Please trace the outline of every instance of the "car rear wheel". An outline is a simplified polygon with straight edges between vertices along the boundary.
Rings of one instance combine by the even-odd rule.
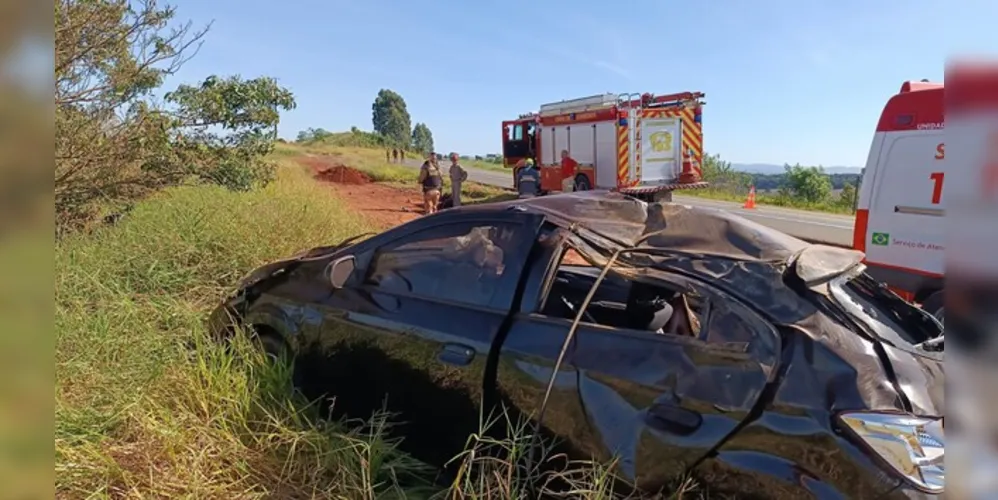
[[[575,191],[587,191],[592,189],[588,177],[581,175],[577,175],[575,179]]]

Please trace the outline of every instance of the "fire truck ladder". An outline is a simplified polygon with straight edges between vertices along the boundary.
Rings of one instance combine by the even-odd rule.
[[[632,182],[636,181],[637,169],[637,163],[640,159],[638,152],[638,117],[643,106],[642,93],[625,93],[623,94],[618,94],[618,110],[627,110],[628,114],[628,143],[629,165],[628,179]],[[633,105],[636,101],[637,105]]]

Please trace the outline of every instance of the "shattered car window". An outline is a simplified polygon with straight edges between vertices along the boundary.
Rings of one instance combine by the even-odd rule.
[[[916,346],[938,337],[943,334],[941,325],[921,310],[885,289],[882,285],[863,272],[865,268],[861,266],[855,270],[843,276],[831,285],[832,295],[848,313],[883,339],[897,346]]]
[[[774,330],[769,324],[730,297],[713,293],[706,288],[691,289],[665,279],[633,279],[621,268],[614,266],[596,289],[592,299],[582,316],[582,323],[661,335],[696,338],[711,344],[746,351],[769,366],[775,364],[778,348],[778,339]],[[601,269],[591,266],[577,266],[565,261],[560,266],[539,312],[545,317],[573,320]]]
[[[505,225],[470,226],[463,224],[447,229],[452,235],[443,235],[438,231],[424,235],[416,235],[406,241],[378,251],[371,266],[366,284],[375,286],[389,292],[411,293],[425,297],[484,306],[488,306],[505,270],[505,253],[503,245],[509,246],[512,242],[517,226]]]
[[[777,339],[764,321],[741,306],[733,304],[730,300],[715,300],[710,303],[708,311],[708,322],[701,337],[710,343],[733,345],[742,345],[758,359],[763,360],[770,364],[774,364],[778,351]]]
[[[667,333],[695,337],[700,330],[704,300],[696,294],[685,293],[661,283],[654,283],[633,281],[612,269],[597,288],[582,318],[583,322],[607,327],[649,331],[655,333]],[[566,257],[559,268],[541,312],[546,316],[573,320],[593,284],[600,270],[591,266],[577,266]]]

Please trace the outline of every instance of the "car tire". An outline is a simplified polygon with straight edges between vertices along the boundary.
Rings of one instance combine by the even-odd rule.
[[[581,175],[577,175],[575,179],[575,191],[588,191],[592,189],[591,185],[587,176]]]
[[[922,303],[921,308],[933,316],[941,322],[944,322],[944,294],[943,290],[939,290],[929,295]]]

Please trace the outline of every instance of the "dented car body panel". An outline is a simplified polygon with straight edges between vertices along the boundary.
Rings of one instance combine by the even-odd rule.
[[[772,498],[854,498],[921,495],[838,428],[835,416],[844,411],[879,411],[942,417],[942,355],[920,352],[884,336],[838,307],[831,289],[862,260],[861,252],[816,246],[724,212],[672,204],[649,204],[615,193],[585,192],[444,210],[350,245],[332,247],[267,267],[220,308],[255,326],[263,325],[280,335],[295,353],[295,379],[308,397],[333,397],[331,413],[363,419],[382,409],[398,414],[404,449],[440,466],[464,448],[469,434],[479,431],[483,417],[501,410],[511,419],[536,419],[543,406],[542,434],[558,439],[560,450],[576,458],[615,461],[615,474],[643,491],[659,491],[688,473],[708,482],[711,489]],[[329,286],[329,265],[343,255],[352,255],[356,268],[341,288]],[[581,314],[578,309],[604,264],[617,253],[616,263]],[[569,250],[582,257],[590,266],[566,264]],[[574,336],[564,345],[575,316],[580,318]],[[555,374],[555,362],[564,347],[566,357]],[[552,393],[544,397],[553,376]]]

